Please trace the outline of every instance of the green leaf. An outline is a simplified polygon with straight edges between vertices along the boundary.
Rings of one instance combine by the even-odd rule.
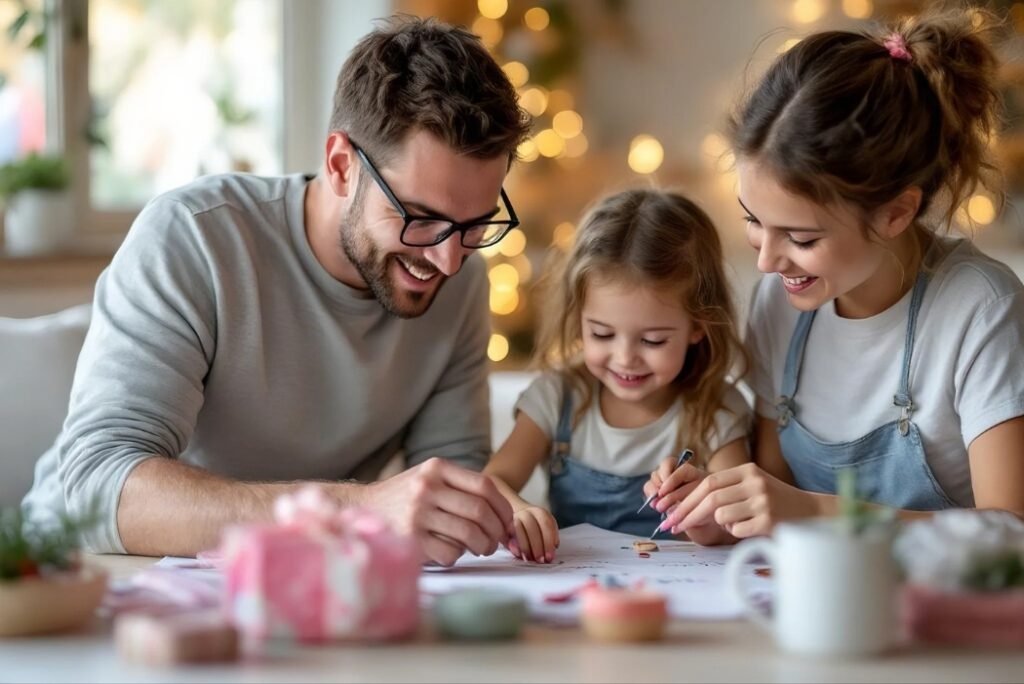
[[[16,40],[19,34],[30,18],[30,11],[25,9],[12,21],[7,30],[9,39],[12,41]]]

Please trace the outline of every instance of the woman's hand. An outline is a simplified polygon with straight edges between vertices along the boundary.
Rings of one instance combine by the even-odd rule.
[[[678,534],[715,523],[734,537],[741,538],[769,534],[776,523],[781,521],[816,516],[821,514],[816,496],[771,476],[752,462],[723,470],[704,477],[669,514],[662,528]]]
[[[644,486],[644,496],[656,495],[650,504],[653,509],[665,513],[669,512],[689,495],[708,474],[704,471],[688,463],[677,467],[677,458],[669,457],[662,461],[657,470],[653,471],[650,479]],[[686,530],[687,538],[704,546],[731,543],[734,539],[713,520],[706,523],[694,525]]]
[[[514,513],[515,536],[508,544],[509,551],[517,558],[540,563],[549,563],[554,560],[555,550],[559,543],[559,538],[557,522],[549,511],[541,507],[533,505],[527,505],[517,509]]]

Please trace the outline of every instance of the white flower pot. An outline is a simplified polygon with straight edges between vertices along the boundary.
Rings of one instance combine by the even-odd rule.
[[[4,220],[4,252],[10,256],[28,256],[49,254],[60,250],[68,241],[73,232],[71,205],[69,192],[63,191],[31,189],[21,191],[10,198],[7,204]]]

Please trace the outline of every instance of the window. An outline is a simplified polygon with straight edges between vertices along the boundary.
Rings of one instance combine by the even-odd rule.
[[[43,0],[27,0],[23,3],[5,0],[0,3],[0,29],[6,32],[7,38],[0,46],[0,165],[35,151],[43,150],[46,144],[46,90]]]

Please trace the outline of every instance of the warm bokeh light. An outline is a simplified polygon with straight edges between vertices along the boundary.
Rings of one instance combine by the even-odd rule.
[[[507,338],[501,334],[493,333],[490,338],[487,351],[488,357],[492,362],[499,362],[507,357],[510,349],[509,343]]]
[[[528,69],[523,63],[516,61],[510,61],[503,65],[502,68],[512,85],[517,88],[524,86],[529,81],[529,73]]]
[[[552,120],[552,128],[562,137],[566,139],[572,138],[580,134],[583,129],[583,119],[577,112],[570,110],[566,110],[556,113]]]
[[[539,156],[539,152],[535,141],[531,138],[527,138],[517,147],[517,155],[520,161],[527,162],[535,161]]]
[[[517,271],[512,265],[505,263],[501,263],[490,268],[488,275],[492,291],[513,291],[519,286],[519,276]]]
[[[777,51],[780,54],[784,53],[791,49],[799,43],[801,39],[794,38],[790,38],[783,42],[779,47]]]
[[[565,156],[572,159],[578,158],[584,155],[587,151],[589,144],[585,135],[581,133],[565,141]]]
[[[500,253],[507,257],[513,257],[522,253],[526,247],[527,241],[525,233],[521,230],[517,228],[509,232],[498,244]]]
[[[819,20],[824,16],[827,8],[824,0],[794,0],[791,10],[791,16],[793,20],[799,23],[809,24]]]
[[[871,0],[842,0],[842,10],[846,16],[857,19],[865,19],[871,16],[874,8]]]
[[[547,107],[548,103],[547,91],[540,87],[530,87],[521,92],[519,102],[522,107],[533,116],[539,116],[543,114]]]
[[[529,258],[524,254],[518,254],[511,259],[509,263],[515,267],[519,275],[520,281],[522,283],[526,283],[532,278],[533,270],[532,264]]]
[[[537,134],[535,138],[538,151],[541,155],[549,158],[553,158],[558,156],[564,152],[566,147],[566,141],[552,129],[545,129]]]
[[[663,147],[657,139],[650,135],[642,134],[635,137],[631,142],[628,157],[628,165],[633,171],[643,174],[650,174],[657,170],[662,164],[664,157]]]
[[[504,32],[501,23],[493,19],[485,17],[479,17],[472,23],[471,30],[480,37],[485,47],[492,49],[501,41]]]
[[[996,216],[996,209],[994,204],[989,197],[982,195],[975,195],[967,202],[967,213],[974,222],[980,225],[987,225],[993,222]]]
[[[519,293],[515,290],[498,290],[492,288],[489,299],[489,303],[492,313],[499,315],[508,315],[515,312],[519,304]]]
[[[569,249],[572,245],[575,233],[575,227],[573,223],[569,222],[563,222],[555,226],[552,235],[552,245],[564,251]]]
[[[500,253],[500,243],[493,245],[479,249],[478,252],[487,259],[490,259],[496,256]]]
[[[575,101],[573,95],[567,90],[560,88],[551,90],[548,96],[548,107],[554,111],[569,110],[574,109],[575,105]]]
[[[508,9],[508,0],[478,0],[477,4],[480,14],[487,18],[494,19],[498,19],[504,16]]]
[[[524,22],[529,29],[536,31],[542,31],[549,25],[550,21],[549,13],[544,9],[537,6],[526,11],[524,15]]]

